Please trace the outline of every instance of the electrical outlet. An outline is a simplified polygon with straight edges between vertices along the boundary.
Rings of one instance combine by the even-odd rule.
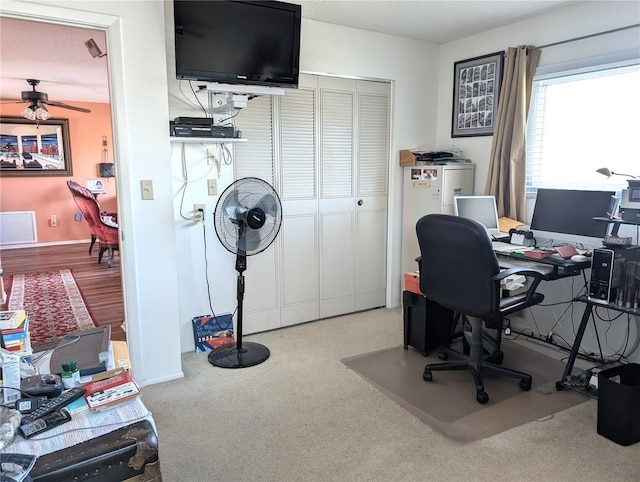
[[[50,218],[50,226],[52,227],[56,227],[57,225],[57,217],[54,213]]]
[[[194,204],[193,221],[198,222],[204,221],[204,214],[206,209],[206,205],[204,204]]]
[[[209,165],[213,165],[215,164],[217,159],[216,160],[215,150],[212,148],[208,148],[207,151],[207,164]]]
[[[217,180],[215,179],[209,179],[207,180],[208,194],[210,196],[215,196],[218,194],[217,187]]]

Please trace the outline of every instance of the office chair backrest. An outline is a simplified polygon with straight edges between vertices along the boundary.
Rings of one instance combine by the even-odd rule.
[[[420,273],[420,287],[423,294],[429,299],[447,308],[465,314],[477,317],[483,317],[495,314],[499,306],[500,290],[499,283],[490,279],[500,271],[499,265],[486,229],[478,221],[444,214],[431,214],[423,217],[416,223],[416,231],[421,254]]]

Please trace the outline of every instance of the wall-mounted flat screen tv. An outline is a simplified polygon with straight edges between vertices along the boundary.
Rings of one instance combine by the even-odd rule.
[[[210,1],[174,0],[176,78],[212,82],[292,88],[298,87],[301,19],[301,6],[277,1],[246,1],[224,0]]]

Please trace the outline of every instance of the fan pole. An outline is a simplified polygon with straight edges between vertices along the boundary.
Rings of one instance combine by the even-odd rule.
[[[238,316],[237,316],[236,339],[236,347],[239,352],[242,352],[243,321],[243,303],[245,287],[243,272],[246,270],[246,254],[239,252],[236,259],[236,269],[238,273],[237,278],[237,310]]]
[[[266,346],[252,342],[247,342],[243,345],[242,339],[243,321],[243,306],[244,290],[245,286],[243,273],[246,269],[246,256],[243,251],[239,251],[236,258],[236,269],[238,273],[237,280],[237,310],[236,343],[235,347],[226,348],[219,351],[211,351],[208,357],[209,362],[215,366],[226,368],[241,368],[253,366],[261,363],[270,357],[270,351]]]

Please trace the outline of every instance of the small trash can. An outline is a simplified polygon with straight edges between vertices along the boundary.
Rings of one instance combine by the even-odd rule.
[[[598,397],[597,420],[597,433],[623,446],[630,445],[640,441],[640,364],[631,363],[604,370],[598,374]]]

